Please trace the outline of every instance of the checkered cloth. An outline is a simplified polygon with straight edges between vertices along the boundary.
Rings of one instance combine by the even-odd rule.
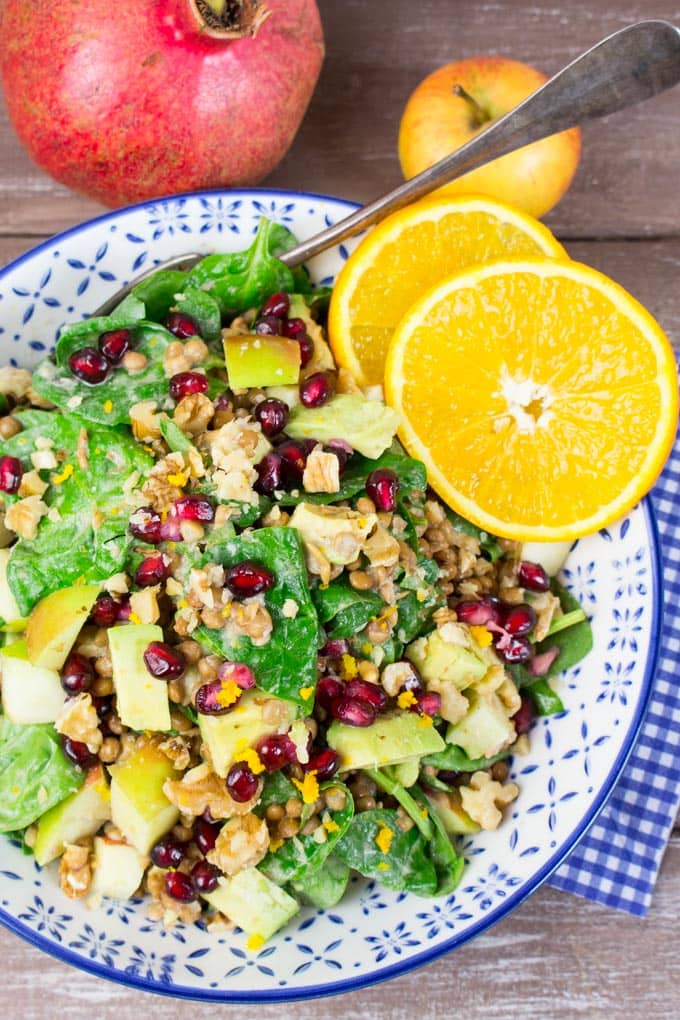
[[[604,810],[549,882],[554,887],[639,916],[645,916],[649,908],[661,860],[680,805],[680,684],[678,680],[680,661],[680,440],[677,440],[673,453],[651,495],[658,522],[664,565],[664,618],[660,657],[648,710],[633,752]]]

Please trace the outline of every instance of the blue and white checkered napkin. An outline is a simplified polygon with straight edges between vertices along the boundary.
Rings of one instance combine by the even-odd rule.
[[[680,440],[677,440],[672,454],[651,495],[658,522],[664,565],[664,619],[660,656],[649,707],[633,752],[605,808],[584,837],[548,882],[554,887],[642,917],[647,914],[662,857],[680,805]]]

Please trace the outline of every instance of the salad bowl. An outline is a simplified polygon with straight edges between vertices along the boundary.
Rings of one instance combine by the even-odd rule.
[[[64,961],[98,975],[142,989],[204,1001],[259,1002],[306,998],[347,991],[398,975],[434,959],[484,931],[518,905],[558,867],[601,810],[632,749],[650,693],[659,641],[661,606],[659,545],[650,504],[645,500],[620,523],[574,544],[560,578],[585,609],[593,628],[594,648],[587,658],[556,680],[565,710],[532,726],[530,753],[510,759],[510,777],[520,786],[520,795],[498,829],[463,838],[459,846],[467,865],[456,891],[439,899],[422,899],[355,878],[342,902],[329,910],[304,908],[291,924],[258,949],[249,949],[242,932],[209,931],[200,924],[167,929],[147,917],[144,901],[105,901],[97,911],[61,892],[54,866],[41,870],[19,845],[3,837],[0,871],[0,921],[12,931]],[[3,363],[31,368],[52,349],[60,325],[86,317],[109,295],[138,274],[183,252],[235,251],[248,246],[262,216],[283,224],[303,240],[338,221],[356,207],[343,200],[298,192],[253,190],[188,194],[112,212],[55,237],[22,256],[0,272],[0,346]],[[308,266],[316,282],[330,284],[355,243],[350,241],[320,255]]]

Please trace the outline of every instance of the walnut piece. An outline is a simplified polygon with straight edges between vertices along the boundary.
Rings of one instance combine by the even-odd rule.
[[[37,470],[32,470],[24,473],[21,479],[20,486],[18,492],[19,497],[23,498],[31,496],[36,496],[40,497],[44,494],[48,487],[48,483],[42,480]]]
[[[131,613],[135,614],[138,623],[143,624],[154,624],[160,619],[160,611],[157,599],[160,591],[160,585],[148,587],[132,593],[130,597],[130,607]]]
[[[240,817],[230,818],[220,831],[214,848],[207,856],[208,860],[229,877],[247,868],[256,866],[266,855],[270,840],[269,832],[266,822],[250,812]]]
[[[191,758],[191,751],[189,743],[180,735],[170,737],[158,745],[159,750],[171,761],[176,769],[181,770],[186,770],[189,766]]]
[[[254,646],[261,646],[267,643],[270,639],[273,627],[273,623],[270,613],[260,598],[253,598],[252,600],[232,605],[232,610],[229,616],[229,623],[240,633],[250,637]]]
[[[474,773],[470,779],[468,786],[460,786],[460,792],[463,809],[485,830],[494,830],[498,827],[502,819],[502,813],[499,809],[505,807],[515,800],[519,793],[519,789],[517,785],[511,782],[503,785],[497,781],[492,779],[487,772],[480,771]]]
[[[535,612],[537,617],[533,632],[531,636],[532,640],[537,643],[541,641],[546,637],[552,621],[555,616],[562,614],[559,598],[550,592],[546,591],[532,597],[531,604]]]
[[[135,403],[130,408],[129,414],[133,435],[139,442],[148,442],[160,438],[161,434],[159,422],[159,415],[156,411],[157,405],[156,400],[147,400]]]
[[[21,400],[28,392],[31,385],[32,376],[28,370],[5,366],[0,369],[0,393],[11,396],[17,401]]]
[[[90,850],[88,846],[81,846],[77,844],[67,844],[65,851],[60,861],[59,869],[60,885],[63,892],[70,898],[82,898],[87,894],[92,880],[92,874],[90,866]]]
[[[302,482],[304,490],[311,493],[331,493],[338,492],[340,488],[339,465],[338,457],[333,453],[324,452],[321,444],[317,444],[308,456],[304,470]]]
[[[195,437],[206,430],[215,413],[213,402],[204,393],[192,393],[182,398],[176,406],[173,415],[174,422],[185,434]]]
[[[387,530],[383,525],[379,524],[369,538],[364,542],[363,551],[372,566],[381,566],[390,567],[395,565],[399,562],[400,550],[399,542]]]
[[[257,801],[261,791],[261,784],[252,800],[242,803],[233,800],[227,791],[224,781],[203,764],[187,772],[180,781],[167,780],[163,787],[163,791],[169,800],[184,814],[198,816],[208,809],[214,819],[221,819],[248,813]]]
[[[82,693],[73,698],[69,698],[65,703],[59,716],[54,724],[57,732],[75,741],[86,744],[91,753],[96,754],[101,747],[103,740],[102,734],[99,728],[99,719],[90,694]]]
[[[452,680],[435,679],[427,682],[427,689],[440,694],[441,700],[441,708],[440,713],[443,719],[450,723],[455,724],[464,718],[468,712],[469,702],[457,688]]]
[[[31,495],[13,504],[6,510],[4,522],[7,528],[15,532],[22,538],[31,540],[36,537],[39,520],[48,513],[48,507],[38,495]]]

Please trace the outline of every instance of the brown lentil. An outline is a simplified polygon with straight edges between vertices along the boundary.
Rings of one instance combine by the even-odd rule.
[[[7,416],[0,418],[0,436],[4,439],[10,439],[15,435],[22,431],[22,426],[18,419],[11,416]]]
[[[307,821],[301,830],[301,835],[311,835],[320,824],[320,819],[318,815],[314,814]]]
[[[120,735],[123,731],[123,725],[117,713],[113,712],[107,717],[107,726],[111,733],[115,735]]]
[[[285,816],[285,810],[283,805],[279,804],[271,804],[266,807],[265,816],[268,821],[275,822],[282,820]]]
[[[92,689],[93,694],[98,697],[105,697],[110,695],[114,692],[113,680],[109,677],[98,676],[95,680]]]
[[[303,804],[300,799],[291,797],[287,801],[285,805],[285,811],[287,816],[293,818],[297,818],[301,817],[303,810]]]
[[[178,841],[182,843],[188,842],[192,836],[192,828],[179,823],[173,827],[172,832],[173,837]]]
[[[362,812],[376,809],[376,800],[373,796],[364,795],[357,798],[355,802],[355,807],[358,812]]]
[[[222,629],[225,624],[225,619],[220,610],[206,607],[201,611],[201,620],[204,625],[210,629]]]
[[[178,704],[183,703],[184,695],[184,689],[180,679],[175,678],[168,681],[168,695],[170,700]]]
[[[112,677],[113,673],[112,661],[110,653],[106,652],[95,659],[94,666],[95,670],[100,677]]]
[[[171,717],[172,727],[180,733],[186,733],[193,728],[193,722],[183,713],[174,709],[171,713]]]
[[[278,828],[277,833],[279,837],[285,839],[293,837],[298,833],[300,826],[298,819],[290,817],[284,817],[278,824]]]
[[[108,764],[115,762],[120,751],[120,742],[116,737],[110,736],[105,738],[99,751],[98,756],[103,763]]]
[[[222,661],[218,656],[211,654],[202,658],[198,663],[198,670],[203,680],[212,680],[217,678],[218,671]]]
[[[331,787],[326,790],[324,794],[325,804],[328,809],[332,811],[340,811],[344,810],[346,803],[346,796],[343,790],[335,787]]]
[[[507,779],[509,772],[509,767],[505,761],[499,761],[494,763],[490,770],[492,778],[497,781],[502,782]]]
[[[350,585],[356,590],[369,590],[372,586],[372,578],[364,571],[360,570],[350,571],[349,578]]]
[[[178,645],[178,649],[183,655],[189,665],[193,665],[197,664],[201,657],[202,651],[200,644],[193,640],[185,640]]]

